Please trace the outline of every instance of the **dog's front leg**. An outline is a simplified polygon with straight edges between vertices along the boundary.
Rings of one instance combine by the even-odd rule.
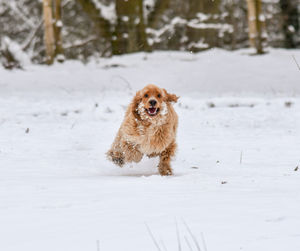
[[[123,154],[124,152],[125,161],[126,163],[135,162],[137,163],[140,162],[143,156],[143,154],[139,151],[138,147],[139,146],[129,142],[125,142],[122,144]]]
[[[159,167],[158,165],[160,175],[164,176],[171,175],[172,175],[172,169],[170,164],[171,160],[171,159],[175,154],[176,148],[177,146],[175,142],[173,142],[160,154],[160,158]]]
[[[115,164],[121,167],[125,164],[125,157],[124,152],[122,148],[122,139],[120,131],[120,129],[112,145],[110,150],[107,152],[107,156],[109,160],[113,162]]]
[[[137,146],[132,144],[128,142],[120,142],[118,146],[110,150],[107,154],[108,158],[115,164],[121,167],[126,163],[137,162],[135,163],[140,162],[143,156],[143,154],[138,150]]]
[[[122,167],[125,163],[125,158],[123,152],[119,151],[116,151],[112,149],[108,151],[107,154],[108,159],[112,161],[112,162],[120,167]]]

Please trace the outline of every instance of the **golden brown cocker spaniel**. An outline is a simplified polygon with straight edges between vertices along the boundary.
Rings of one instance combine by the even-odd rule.
[[[171,158],[175,155],[176,145],[176,134],[178,123],[178,117],[172,105],[172,102],[177,102],[178,98],[175,94],[170,94],[164,89],[162,89],[154,85],[149,85],[137,92],[133,100],[127,109],[124,120],[110,149],[107,153],[109,160],[121,167],[126,163],[142,161],[141,160],[144,154],[150,157],[154,157],[159,156],[160,160],[159,165],[159,173],[162,175],[172,175],[172,170],[170,164]]]

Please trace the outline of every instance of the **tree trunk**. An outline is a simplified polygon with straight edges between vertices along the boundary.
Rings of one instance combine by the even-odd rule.
[[[52,10],[52,1],[50,0],[43,0],[43,11],[44,27],[45,31],[44,32],[44,41],[46,49],[46,60],[47,64],[52,64],[54,60],[55,50],[55,42],[53,25]]]
[[[113,32],[111,32],[112,26],[110,22],[102,17],[101,16],[98,9],[96,8],[94,3],[93,0],[77,0],[77,1],[81,6],[83,10],[88,16],[95,26],[96,33],[99,38],[101,37],[103,38],[111,44],[112,50],[113,52],[114,44],[114,39]]]
[[[299,29],[299,22],[298,17],[299,15],[298,10],[298,6],[296,1],[286,0],[280,0],[280,5],[282,13],[283,24],[282,26],[285,38],[284,45],[287,48],[295,48],[297,45],[295,37],[295,35]]]
[[[128,1],[120,0],[116,0],[117,25],[115,30],[114,49],[113,54],[121,54],[134,52],[141,51],[149,51],[149,46],[147,42],[147,38],[145,29],[143,9],[143,0],[126,0]]]
[[[195,51],[195,52],[212,47],[216,47],[220,46],[219,29],[213,28],[208,28],[210,27],[198,29],[187,25],[187,31],[186,33],[190,43],[189,48],[190,51]],[[207,20],[201,22],[205,24],[209,23],[210,24],[216,24],[220,23],[220,8],[221,0],[213,0],[215,1],[207,0],[189,0],[188,3],[189,8],[188,10],[187,17],[189,20],[196,19],[198,13],[202,14],[207,15]],[[194,45],[201,41],[208,46],[207,47],[199,48]]]
[[[62,37],[61,34],[62,26],[61,7],[61,0],[55,0],[55,25],[54,29],[55,33],[55,56],[59,56],[57,58],[59,62],[63,62],[64,61],[63,56]]]
[[[257,54],[264,54],[263,47],[262,42],[263,44],[262,33],[263,21],[261,17],[262,13],[262,5],[261,0],[255,0],[256,14],[256,27],[257,31],[256,46]]]
[[[261,18],[262,11],[261,4],[261,0],[247,0],[248,10],[248,15],[249,35],[250,45],[256,49],[257,54],[262,54],[264,53],[263,48],[262,41],[263,43],[262,34],[263,21]]]
[[[138,39],[139,43],[138,45],[138,49],[144,51],[151,51],[150,47],[148,43],[147,38],[146,28],[144,20],[144,15],[143,0],[140,0],[139,3],[139,10],[138,14],[140,22],[138,24]]]
[[[159,20],[160,19],[162,15],[169,6],[170,4],[170,0],[157,0],[154,8],[153,12],[150,13],[148,20],[148,26],[151,28],[157,29],[158,28],[158,24]]]

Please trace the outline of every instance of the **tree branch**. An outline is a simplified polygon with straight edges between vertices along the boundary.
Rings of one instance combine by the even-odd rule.
[[[39,30],[42,27],[43,21],[42,19],[40,22],[35,28],[29,35],[25,40],[25,41],[22,46],[22,50],[25,51],[28,49],[32,42]]]
[[[65,50],[73,48],[85,46],[87,44],[93,41],[96,41],[97,39],[97,37],[95,36],[88,38],[82,41],[79,41],[78,43],[78,41],[72,44],[70,44],[63,46],[64,51]]]
[[[36,27],[35,26],[35,24],[24,14],[22,10],[17,4],[17,3],[9,1],[9,3],[3,3],[8,7],[16,14],[17,14],[19,18],[21,18],[24,22],[25,23],[31,27],[32,28]]]

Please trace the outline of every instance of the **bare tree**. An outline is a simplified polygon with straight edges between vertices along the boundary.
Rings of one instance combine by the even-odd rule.
[[[61,33],[62,27],[63,23],[62,25],[61,7],[61,0],[55,0],[55,24],[54,28],[55,36],[55,56],[58,56],[58,61],[62,62],[64,58],[62,57],[63,53],[62,38]]]
[[[46,54],[47,58],[46,59],[47,64],[52,64],[54,60],[55,52],[55,41],[53,25],[52,8],[52,1],[50,0],[43,0],[43,12],[44,26],[45,32],[44,36],[44,40],[46,48]]]
[[[248,17],[249,31],[249,35],[250,45],[256,49],[257,54],[262,54],[264,53],[263,48],[262,30],[263,24],[262,9],[261,0],[247,0],[248,10]]]

